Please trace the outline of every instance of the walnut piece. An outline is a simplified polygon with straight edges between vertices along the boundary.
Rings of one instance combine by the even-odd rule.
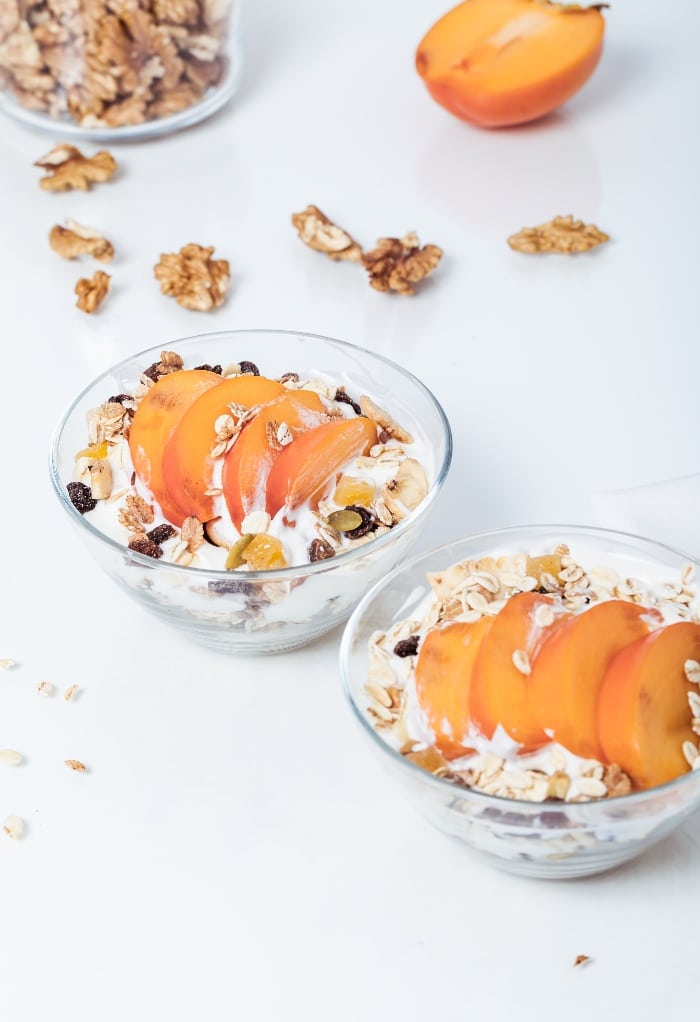
[[[173,296],[182,307],[197,311],[210,311],[223,303],[230,283],[230,268],[227,260],[212,260],[214,247],[203,247],[194,243],[186,244],[178,253],[161,254],[160,260],[154,268],[154,275],[160,283],[162,294]]]
[[[419,239],[413,231],[401,239],[393,238],[381,238],[374,249],[363,254],[362,262],[369,274],[371,286],[380,291],[392,291],[404,295],[411,295],[415,292],[413,286],[433,272],[441,260],[443,253],[441,248],[430,244],[420,247]]]
[[[319,209],[315,205],[310,205],[300,213],[293,213],[291,219],[293,226],[297,229],[299,238],[312,249],[327,254],[331,259],[358,262],[362,259],[362,249],[352,238],[349,234],[335,224]]]
[[[111,280],[110,275],[101,270],[97,270],[92,278],[80,278],[75,284],[75,292],[78,297],[76,303],[77,308],[88,314],[92,314],[100,307],[108,293]]]
[[[54,191],[74,189],[87,190],[91,184],[104,182],[111,178],[117,168],[116,162],[109,152],[101,151],[90,157],[85,157],[80,150],[71,145],[59,145],[35,162],[36,166],[48,171],[48,175],[40,179],[40,187],[45,190]]]
[[[111,262],[114,256],[114,247],[98,230],[81,225],[72,220],[68,219],[64,228],[56,224],[49,233],[49,246],[62,257],[69,260],[87,254],[102,262]]]
[[[594,225],[587,225],[568,214],[567,216],[557,216],[547,223],[531,228],[523,228],[520,232],[509,237],[508,244],[513,250],[526,253],[553,252],[573,254],[587,251],[609,240],[609,235],[601,231]]]

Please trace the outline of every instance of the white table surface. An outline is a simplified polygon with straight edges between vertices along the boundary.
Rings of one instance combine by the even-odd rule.
[[[20,663],[0,676],[0,746],[20,749],[27,763],[0,771],[0,818],[13,811],[28,821],[23,841],[0,840],[0,1018],[9,1022],[178,1022],[189,1019],[336,1022],[382,1019],[537,1019],[563,1010],[569,1020],[684,1019],[700,995],[697,935],[700,871],[700,818],[632,865],[600,878],[552,884],[500,875],[431,829],[395,794],[342,701],[336,664],[339,634],[283,658],[231,659],[198,648],[143,613],[98,572],[51,494],[45,462],[52,425],[74,392],[100,371],[137,349],[216,329],[272,326],[328,334],[366,345],[410,367],[437,393],[451,418],[456,443],[452,472],[421,547],[485,528],[536,521],[592,522],[592,493],[698,472],[698,285],[697,5],[681,0],[672,13],[650,0],[618,3],[607,15],[606,52],[594,79],[565,109],[541,124],[508,132],[481,132],[452,118],[430,100],[411,65],[415,43],[446,6],[444,0],[250,1],[244,17],[245,73],[234,103],[208,123],[163,141],[110,147],[120,162],[119,178],[86,194],[40,193],[32,164],[54,141],[3,120],[0,144],[0,292],[2,296],[2,604],[0,654]],[[412,229],[445,249],[444,264],[414,299],[374,293],[356,267],[333,264],[301,246],[288,217],[312,201],[364,242]],[[188,312],[160,294],[151,272],[158,255],[192,241],[213,245],[233,266],[233,290],[228,304],[211,316]],[[100,314],[89,318],[73,308],[73,283],[86,267],[60,261],[45,241],[48,229],[67,216],[103,228],[116,245],[112,293]],[[511,253],[504,238],[517,229],[569,211],[610,231],[613,241],[585,258],[537,258]],[[62,765],[68,756],[86,761],[89,774],[73,774]],[[34,693],[42,678],[58,687],[53,699]],[[67,704],[60,693],[74,682],[82,691]],[[584,969],[571,967],[579,952],[593,957]]]

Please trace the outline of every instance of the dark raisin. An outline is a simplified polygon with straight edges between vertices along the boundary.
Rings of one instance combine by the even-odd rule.
[[[76,509],[81,514],[91,511],[96,507],[97,501],[92,496],[90,487],[80,482],[72,482],[67,484],[67,491],[71,502]]]
[[[208,587],[210,591],[220,594],[236,594],[241,593],[247,595],[253,591],[253,583],[241,579],[230,580],[209,580]]]
[[[124,404],[125,401],[134,401],[133,396],[125,393],[120,393],[122,394],[115,395],[108,398],[108,403],[115,403]]]
[[[155,559],[162,557],[163,552],[159,545],[149,538],[144,534],[139,534],[130,539],[128,545],[129,549]]]
[[[415,655],[418,649],[419,639],[419,635],[413,635],[408,638],[400,641],[396,644],[393,651],[396,656],[403,658]]]
[[[135,484],[136,476],[136,472],[134,471],[133,470],[130,479],[130,485],[133,487]]]
[[[360,405],[349,395],[347,393],[344,387],[338,387],[334,396],[336,401],[350,405],[358,416],[362,414]]]
[[[384,429],[378,429],[378,442],[382,444],[387,444],[390,438],[390,434]]]
[[[548,592],[547,588],[543,586],[538,586],[534,591],[539,594],[548,594]]]
[[[144,370],[142,374],[155,382],[160,378],[161,372],[159,371],[159,367],[162,363],[153,363],[145,370]]]
[[[299,374],[295,372],[286,372],[279,378],[279,382],[283,384],[289,382],[299,382]]]
[[[213,366],[207,363],[205,363],[195,367],[194,366],[195,370],[199,370],[212,372],[216,374],[221,375],[223,370],[222,369],[222,365],[218,364]]]
[[[345,536],[351,539],[357,539],[375,530],[378,526],[378,522],[375,516],[366,508],[360,505],[348,505],[345,510],[356,512],[362,519],[362,523],[352,530],[345,532]]]
[[[176,530],[171,524],[164,523],[155,527],[147,532],[147,537],[154,543],[160,545],[174,535]]]
[[[251,374],[256,376],[260,376],[260,372],[257,366],[253,362],[244,360],[239,362],[239,366],[241,374]]]
[[[331,558],[335,555],[335,550],[328,542],[319,538],[315,538],[311,543],[308,549],[309,561],[314,562]]]

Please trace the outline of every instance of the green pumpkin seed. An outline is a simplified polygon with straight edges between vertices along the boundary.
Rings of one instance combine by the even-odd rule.
[[[239,567],[243,562],[243,553],[254,538],[254,534],[245,534],[238,539],[230,548],[226,559],[225,566],[225,570],[233,570]]]
[[[327,524],[332,528],[338,532],[345,533],[352,531],[362,525],[363,519],[361,515],[356,511],[345,509],[332,512],[326,519]]]

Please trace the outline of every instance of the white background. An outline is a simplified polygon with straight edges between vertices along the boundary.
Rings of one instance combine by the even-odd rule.
[[[621,1],[608,13],[605,57],[588,87],[563,110],[536,126],[488,133],[458,122],[431,101],[412,67],[414,45],[447,4],[442,0],[250,0],[243,20],[245,60],[242,88],[230,107],[206,124],[162,141],[110,147],[121,165],[117,178],[87,194],[43,194],[32,162],[56,141],[3,121],[0,143],[0,292],[2,300],[2,601],[0,653],[21,665],[0,675],[0,746],[20,749],[27,763],[0,771],[0,818],[13,811],[28,821],[24,841],[0,840],[0,1018],[13,1022],[179,1022],[184,1019],[347,1022],[381,1019],[533,1019],[562,1013],[575,1020],[686,1018],[700,996],[697,938],[700,822],[696,819],[643,859],[601,878],[551,884],[501,876],[431,830],[397,797],[343,703],[336,664],[339,634],[288,656],[251,661],[202,651],[140,610],[99,574],[50,493],[45,461],[52,427],[69,398],[101,370],[140,348],[211,330],[270,326],[329,334],[376,349],[418,373],[443,402],[456,434],[453,471],[420,545],[425,547],[476,530],[535,521],[592,522],[591,494],[698,472],[698,285],[697,6]],[[373,292],[358,267],[332,263],[302,247],[289,224],[290,213],[313,201],[369,247],[377,237],[414,230],[446,251],[435,277],[412,299]],[[151,273],[158,256],[191,241],[213,245],[233,266],[229,303],[211,316],[187,312],[161,295]],[[63,262],[47,247],[48,230],[67,216],[103,229],[114,242],[113,290],[100,314],[89,319],[73,307],[72,285],[89,267]],[[506,235],[569,211],[611,233],[611,243],[582,258],[528,257],[509,251]],[[44,677],[58,687],[55,698],[42,699],[33,688]],[[88,763],[88,775],[71,774],[62,764],[70,756]],[[82,688],[73,704],[59,694],[73,682]],[[587,967],[571,967],[579,952],[593,956]]]

